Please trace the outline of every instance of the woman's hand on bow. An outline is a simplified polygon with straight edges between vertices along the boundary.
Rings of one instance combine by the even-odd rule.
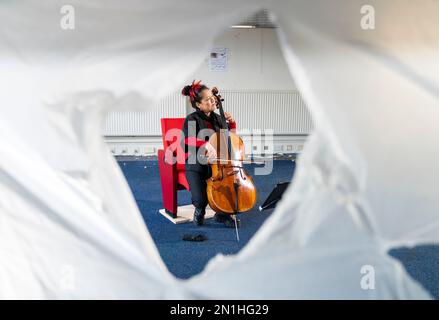
[[[225,114],[226,120],[230,123],[234,123],[235,121],[231,114],[227,112],[223,113]]]

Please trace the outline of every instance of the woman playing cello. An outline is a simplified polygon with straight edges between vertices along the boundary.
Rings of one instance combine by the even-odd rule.
[[[209,138],[209,134],[225,128],[222,127],[220,116],[214,112],[217,107],[218,101],[210,89],[199,81],[197,82],[193,81],[191,85],[184,86],[182,94],[189,97],[191,104],[195,111],[186,117],[183,128],[184,138],[183,144],[187,155],[185,163],[186,171],[186,177],[189,184],[192,199],[192,203],[195,208],[193,220],[195,224],[199,226],[203,225],[206,207],[208,204],[208,199],[206,191],[207,184],[206,181],[212,174],[210,166],[205,162],[201,161],[197,154],[205,154],[209,160],[217,157],[216,149],[208,142]],[[235,227],[235,221],[230,215],[218,212],[214,216],[215,220],[224,224],[229,227]],[[229,130],[236,131],[236,123],[231,114],[226,112],[225,116],[228,123]],[[204,139],[200,137],[200,133],[206,132]],[[239,220],[237,220],[238,225],[239,227]]]

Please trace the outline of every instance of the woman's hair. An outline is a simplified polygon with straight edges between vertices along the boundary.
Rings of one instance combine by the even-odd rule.
[[[182,90],[182,94],[189,97],[190,99],[191,104],[193,108],[198,109],[196,103],[200,103],[202,98],[201,96],[201,92],[206,89],[208,89],[208,87],[203,84],[201,84],[201,80],[197,82],[194,80],[191,85],[189,85],[185,86]]]

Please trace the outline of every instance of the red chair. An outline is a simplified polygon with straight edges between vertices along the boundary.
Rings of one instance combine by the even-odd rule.
[[[161,124],[163,143],[163,149],[158,149],[158,161],[159,167],[163,201],[166,213],[175,218],[177,217],[177,192],[184,189],[189,190],[189,185],[186,179],[185,173],[184,152],[180,144],[182,130],[185,119],[183,118],[161,118]]]

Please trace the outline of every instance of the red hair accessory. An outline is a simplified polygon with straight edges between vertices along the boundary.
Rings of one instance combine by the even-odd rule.
[[[194,101],[196,96],[196,92],[201,86],[201,80],[195,83],[195,81],[194,79],[191,85],[191,89],[189,90],[189,94],[192,101]]]

